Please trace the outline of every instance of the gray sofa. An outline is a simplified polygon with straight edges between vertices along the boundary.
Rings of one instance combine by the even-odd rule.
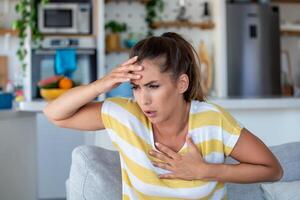
[[[94,200],[98,199],[105,200],[121,200],[121,178],[119,160],[119,156],[117,152],[108,150],[95,146],[80,146],[75,148],[72,155],[72,162],[69,179],[67,185],[67,199],[72,200],[82,199],[89,200]],[[300,180],[300,142],[295,142],[271,147],[272,152],[276,155],[283,167],[284,171],[284,175],[281,181],[291,181]],[[260,184],[230,184],[227,184],[228,199],[231,200],[263,200],[263,193],[260,187]],[[230,163],[236,162],[230,158],[225,162]]]

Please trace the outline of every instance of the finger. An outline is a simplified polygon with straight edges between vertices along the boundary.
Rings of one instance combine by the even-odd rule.
[[[127,78],[131,80],[131,79],[135,80],[133,79],[139,79],[143,76],[139,74],[134,74],[123,72],[119,72],[114,74],[116,75],[114,76],[118,77],[122,77]]]
[[[129,65],[129,64],[133,64],[137,61],[138,57],[139,56],[135,56],[129,59],[120,65],[122,66]]]
[[[135,64],[131,65],[122,66],[118,68],[117,69],[118,72],[125,72],[130,73],[143,70],[143,66]]]
[[[159,175],[159,178],[164,179],[176,179],[177,177],[175,174],[171,173],[167,174],[163,174]]]
[[[169,156],[170,157],[174,159],[179,159],[180,157],[178,154],[166,146],[162,144],[158,143],[155,143],[156,147],[162,152]]]
[[[163,154],[154,150],[150,150],[149,154],[154,157],[164,162],[171,164],[173,161],[171,158],[166,155]]]
[[[156,167],[157,167],[170,171],[172,171],[172,167],[166,163],[160,162],[152,161],[152,164]]]

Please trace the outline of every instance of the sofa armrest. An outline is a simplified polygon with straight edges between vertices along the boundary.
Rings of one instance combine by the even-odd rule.
[[[107,150],[100,147],[94,146],[79,146],[74,149],[72,153],[72,161],[70,173],[69,180],[68,196],[70,200],[84,199],[87,200],[94,200],[98,199],[105,200],[117,200],[122,199],[121,172],[120,161],[118,152]]]

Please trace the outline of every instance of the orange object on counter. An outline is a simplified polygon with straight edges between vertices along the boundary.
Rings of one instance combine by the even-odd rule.
[[[59,88],[64,89],[69,89],[73,87],[73,85],[74,85],[72,80],[66,77],[65,77],[60,80],[59,81]]]

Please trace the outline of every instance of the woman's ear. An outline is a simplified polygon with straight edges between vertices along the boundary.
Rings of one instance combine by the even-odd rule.
[[[188,78],[187,74],[183,74],[179,76],[177,83],[177,85],[179,92],[183,94],[188,88],[189,86],[189,76]]]

